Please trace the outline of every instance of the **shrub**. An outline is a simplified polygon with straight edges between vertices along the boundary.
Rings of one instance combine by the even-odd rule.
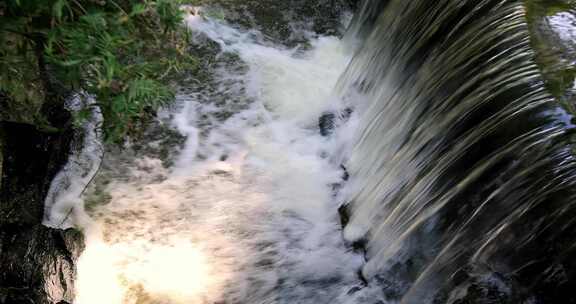
[[[110,141],[119,142],[136,127],[142,118],[173,99],[173,90],[171,84],[178,74],[195,67],[195,60],[187,51],[187,31],[184,27],[178,1],[164,0],[7,0],[0,4],[0,92],[4,97],[4,118],[20,120],[46,127],[54,127],[53,118],[63,111],[66,95],[72,92],[84,91],[94,96],[104,116],[103,134]],[[77,122],[81,122],[89,108],[77,113]]]

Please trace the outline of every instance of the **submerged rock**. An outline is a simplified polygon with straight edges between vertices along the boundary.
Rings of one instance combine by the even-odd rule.
[[[37,130],[34,126],[20,123],[0,122],[0,159],[3,159],[0,190],[0,304],[49,303],[71,303],[74,297],[75,262],[83,248],[83,238],[80,232],[75,230],[61,230],[49,228],[42,225],[44,210],[44,199],[53,178],[66,162],[73,135],[71,127],[62,132],[48,133]]]
[[[219,18],[224,19],[233,24],[239,25],[249,29],[256,29],[260,31],[268,38],[275,43],[281,43],[291,46],[307,41],[306,35],[312,33],[327,35],[341,35],[345,29],[342,22],[346,13],[356,7],[358,1],[352,0],[291,0],[287,1],[269,0],[247,0],[243,1],[225,0],[207,0],[202,2],[211,6],[224,8],[222,12],[213,11],[209,14]]]
[[[323,136],[329,136],[333,134],[335,127],[335,123],[336,117],[335,113],[330,112],[324,114],[320,117],[319,122],[320,134]]]
[[[346,123],[349,119],[353,112],[353,108],[345,108],[344,110],[336,112],[330,111],[331,112],[326,112],[319,117],[318,125],[320,130],[320,134],[325,137],[328,137],[334,133],[337,128]]]

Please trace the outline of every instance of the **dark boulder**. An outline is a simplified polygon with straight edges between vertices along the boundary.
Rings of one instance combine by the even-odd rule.
[[[353,108],[345,108],[344,110],[335,112],[336,111],[331,111],[323,113],[320,117],[318,123],[321,135],[327,137],[331,136],[335,131],[339,127],[347,122],[350,118],[353,112]],[[344,167],[344,171],[346,171]],[[347,172],[346,175],[347,180]]]
[[[73,135],[71,128],[63,128],[64,131],[49,132],[41,131],[32,125],[10,122],[0,122],[0,167],[1,171],[0,186],[0,303],[5,304],[45,303],[50,304],[72,302],[74,296],[75,262],[83,248],[83,239],[80,232],[73,230],[58,230],[43,226],[44,200],[52,180],[67,160]]]
[[[74,296],[75,262],[82,249],[83,239],[81,233],[75,230],[56,230],[40,225],[29,226],[5,225],[0,229],[0,265],[2,269],[0,276],[0,303],[6,304],[45,303],[57,303],[61,301],[72,302]]]
[[[321,116],[319,120],[319,124],[320,134],[323,136],[329,136],[333,134],[335,127],[335,123],[336,117],[335,113],[329,112],[322,115]]]

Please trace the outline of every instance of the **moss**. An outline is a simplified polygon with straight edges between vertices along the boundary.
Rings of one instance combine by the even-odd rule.
[[[3,145],[4,139],[4,135],[3,130],[4,129],[0,128],[0,193],[2,190],[2,186],[3,168],[4,151],[3,149],[4,143]]]
[[[575,2],[571,1],[551,0],[544,1],[540,0],[542,2],[546,12],[547,17],[548,16],[552,16],[558,13],[567,11],[573,8]]]
[[[546,18],[565,12],[572,13],[576,6],[576,1],[548,0],[526,0],[527,16],[529,26],[531,34],[531,42],[533,47],[536,52],[536,61],[543,75],[547,88],[551,94],[559,100],[565,103],[569,108],[573,108],[570,91],[573,87],[576,76],[576,69],[569,59],[564,58],[571,52],[562,46],[562,44],[551,30],[546,20]]]

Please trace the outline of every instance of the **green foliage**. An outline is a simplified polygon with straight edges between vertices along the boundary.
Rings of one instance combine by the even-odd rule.
[[[9,0],[0,4],[0,92],[9,96],[13,108],[28,108],[29,112],[39,114],[40,105],[50,102],[57,88],[62,88],[68,92],[85,91],[95,96],[104,116],[104,131],[108,140],[121,141],[125,135],[133,132],[141,118],[174,99],[170,85],[178,74],[195,67],[195,60],[186,50],[188,34],[183,25],[178,1],[162,0]]]
[[[526,0],[527,18],[531,33],[531,43],[536,53],[536,61],[543,75],[548,91],[560,101],[566,101],[566,105],[573,110],[574,106],[572,99],[570,91],[572,90],[576,76],[576,69],[572,63],[572,60],[567,60],[565,54],[570,53],[570,50],[566,50],[557,39],[555,34],[551,33],[546,18],[563,12],[572,13],[576,8],[576,1],[558,0]]]

